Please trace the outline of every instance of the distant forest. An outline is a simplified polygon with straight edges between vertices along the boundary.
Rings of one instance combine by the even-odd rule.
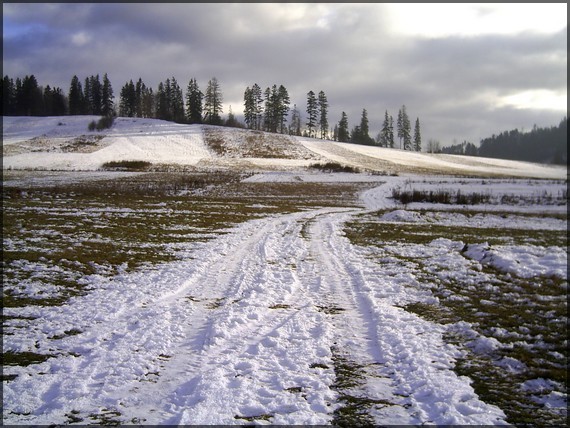
[[[115,98],[109,77],[105,73],[101,82],[99,75],[87,77],[82,83],[75,75],[71,80],[68,96],[60,87],[40,86],[34,75],[13,79],[6,75],[2,81],[2,116],[41,116],[86,115],[141,117],[155,118],[183,123],[200,123],[245,128],[327,139],[337,141],[391,148],[398,148],[395,136],[399,139],[399,149],[421,151],[422,143],[419,118],[415,121],[414,130],[404,104],[398,112],[397,121],[385,110],[382,128],[376,138],[369,136],[368,113],[364,108],[359,123],[349,131],[347,114],[343,111],[339,122],[333,126],[329,124],[328,114],[329,104],[325,93],[309,91],[307,95],[307,122],[302,126],[300,112],[296,105],[291,109],[287,89],[282,85],[274,85],[264,91],[256,84],[244,90],[244,123],[239,122],[230,110],[226,121],[221,117],[223,96],[220,85],[215,77],[209,81],[205,93],[201,91],[195,78],[190,79],[185,98],[174,76],[160,83],[156,91],[145,85],[140,78],[136,83],[131,80],[121,88],[119,102],[115,103]],[[429,140],[425,148],[427,152],[499,158],[544,163],[567,164],[567,117],[556,127],[539,128],[535,125],[531,131],[524,133],[517,130],[506,131],[481,140],[478,148],[474,143],[466,142],[441,148],[438,141]]]
[[[544,163],[567,164],[567,128],[568,120],[565,116],[558,126],[554,126],[547,128],[540,128],[535,125],[530,132],[522,132],[517,129],[503,132],[481,140],[478,149],[473,143],[465,142],[441,149],[441,153],[486,157]]]

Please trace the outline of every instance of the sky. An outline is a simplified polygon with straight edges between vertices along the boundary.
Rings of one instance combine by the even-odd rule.
[[[347,113],[350,129],[360,123],[363,109],[367,111],[372,138],[381,130],[386,110],[396,120],[399,111],[404,105],[413,125],[419,117],[423,147],[431,138],[444,146],[468,141],[478,144],[481,139],[511,129],[529,131],[535,125],[542,127],[556,126],[567,114],[567,3],[478,4],[338,3],[3,3],[3,74],[15,78],[33,74],[42,86],[61,87],[67,94],[73,74],[83,80],[88,76],[107,73],[114,89],[117,105],[121,87],[128,81],[141,79],[153,89],[168,78],[174,77],[184,92],[191,78],[195,78],[204,93],[210,78],[216,77],[222,90],[225,117],[230,110],[240,118],[245,88],[256,83],[262,88],[283,84],[306,121],[306,93],[324,91],[329,103],[328,119],[331,127],[339,121],[343,111]]]

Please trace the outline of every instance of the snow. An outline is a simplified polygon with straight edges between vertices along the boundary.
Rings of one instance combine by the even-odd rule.
[[[364,366],[367,378],[355,392],[389,404],[370,408],[377,424],[507,425],[504,410],[483,401],[474,391],[470,378],[454,373],[454,364],[466,351],[445,341],[445,335],[454,329],[470,339],[468,345],[474,352],[488,354],[502,346],[497,339],[477,334],[467,322],[444,327],[402,309],[407,303],[437,301],[412,267],[398,262],[395,256],[421,257],[427,270],[437,271],[443,264],[467,283],[469,266],[486,265],[523,278],[541,276],[567,278],[567,253],[563,248],[516,245],[465,244],[441,238],[423,246],[386,245],[380,258],[370,257],[370,251],[352,244],[344,234],[344,225],[362,214],[382,210],[377,220],[388,225],[397,222],[464,224],[467,216],[456,213],[419,214],[422,204],[403,207],[390,198],[394,186],[450,186],[462,184],[454,178],[397,177],[360,174],[316,174],[303,171],[262,172],[248,178],[246,182],[357,181],[376,182],[376,187],[361,193],[362,208],[320,208],[288,214],[272,215],[243,223],[203,244],[187,247],[190,258],[128,273],[123,271],[112,277],[96,274],[80,278],[91,290],[86,295],[71,298],[65,306],[4,308],[4,316],[36,316],[35,327],[4,338],[4,351],[38,351],[55,356],[37,365],[5,367],[4,375],[19,375],[3,385],[4,423],[48,425],[68,423],[72,414],[85,419],[91,415],[114,414],[124,423],[200,425],[259,423],[302,425],[331,424],[334,411],[341,406],[335,385],[335,348]],[[4,168],[51,168],[96,170],[104,161],[121,159],[192,165],[216,159],[203,142],[202,128],[146,119],[119,119],[102,141],[100,149],[91,153],[27,152],[4,157]],[[504,161],[478,161],[416,154],[298,138],[302,145],[325,158],[364,166],[394,164],[452,168],[475,172],[565,178],[557,168]],[[4,146],[19,144],[39,135],[64,140],[84,133],[91,117],[69,118],[4,118]],[[550,218],[541,224],[522,215],[498,216],[490,210],[471,221],[482,226],[566,230],[565,222]],[[539,398],[547,406],[560,407],[566,401],[545,379],[524,383],[526,390],[551,392]],[[498,196],[520,188],[535,190],[528,181],[495,181],[491,191]],[[500,361],[512,373],[525,369],[515,358]],[[559,190],[561,183],[536,183],[537,192]],[[47,276],[51,274],[38,264],[26,263],[20,267]],[[275,160],[272,164],[290,169],[297,160]],[[30,282],[26,292],[34,295],[38,285]],[[464,180],[463,185],[474,189],[475,181]],[[250,160],[257,167],[270,160]],[[62,334],[75,328],[80,334]],[[4,241],[5,249],[15,242]]]
[[[316,139],[261,133],[261,142],[256,150],[271,150],[279,147],[280,157],[268,159],[267,154],[257,156],[249,151],[244,158],[247,138],[253,131],[239,130],[201,125],[185,125],[153,119],[129,118],[117,118],[112,128],[101,131],[88,131],[88,123],[99,118],[95,116],[63,116],[59,117],[3,117],[3,169],[81,170],[99,170],[105,162],[127,160],[147,161],[156,164],[171,164],[187,166],[198,166],[239,167],[246,169],[283,170],[297,169],[323,161],[337,162],[363,169],[388,173],[405,173],[422,172],[490,176],[501,176],[564,179],[568,176],[566,167],[504,160],[409,152],[400,150],[341,143]],[[204,132],[215,132],[223,136],[228,154],[222,155],[215,154],[204,142]],[[96,138],[105,137],[86,149],[75,146],[70,150],[69,145],[78,137]]]

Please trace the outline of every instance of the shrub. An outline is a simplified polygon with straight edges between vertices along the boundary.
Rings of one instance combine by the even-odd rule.
[[[360,173],[359,169],[350,166],[342,165],[337,162],[328,162],[324,164],[311,164],[309,168],[317,169],[324,172],[334,172],[355,173]]]
[[[139,171],[143,171],[148,169],[152,164],[152,162],[131,160],[132,161],[115,161],[107,162],[102,165],[102,168],[108,170],[116,170]]]
[[[93,121],[89,123],[88,128],[89,131],[101,131],[104,129],[108,129],[112,127],[114,122],[114,117],[112,116],[102,116],[97,122]]]

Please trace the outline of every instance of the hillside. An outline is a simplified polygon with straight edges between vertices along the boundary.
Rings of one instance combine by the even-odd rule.
[[[93,116],[63,116],[59,117],[3,117],[3,169],[88,170],[100,170],[105,163],[115,161],[146,161],[158,168],[166,165],[200,169],[207,168],[228,168],[277,171],[303,169],[314,163],[336,162],[366,171],[390,174],[412,173],[480,176],[500,176],[566,179],[567,167],[544,165],[524,162],[453,155],[418,153],[268,133],[257,131],[201,125],[185,125],[153,119],[117,118],[112,128],[101,132],[88,131],[88,124],[99,117]]]

